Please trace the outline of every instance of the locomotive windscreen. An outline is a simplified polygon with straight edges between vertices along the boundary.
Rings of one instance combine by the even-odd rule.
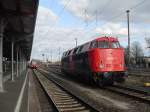
[[[99,41],[98,44],[98,48],[109,48],[109,42],[107,41]]]
[[[120,48],[120,45],[118,41],[113,41],[115,42],[111,42],[111,48]]]

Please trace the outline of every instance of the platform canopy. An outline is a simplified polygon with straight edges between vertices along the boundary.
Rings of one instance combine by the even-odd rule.
[[[6,22],[4,22],[6,25],[4,32],[4,44],[3,42],[4,50],[4,57],[10,58],[11,48],[11,41],[14,41],[15,43],[15,49],[21,48],[23,52],[28,60],[30,59],[31,51],[32,47],[33,39],[34,32],[36,19],[38,6],[39,2],[39,0],[0,0],[0,18],[4,18],[2,19]]]

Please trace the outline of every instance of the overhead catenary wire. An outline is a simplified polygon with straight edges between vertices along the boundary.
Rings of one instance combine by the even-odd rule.
[[[118,15],[111,17],[113,18],[108,19],[107,22],[106,22],[101,25],[102,27],[107,24],[111,22],[109,21],[112,21],[116,19],[125,14],[124,12],[126,11],[122,11],[121,13],[117,14]],[[59,14],[60,18],[61,17],[64,11],[70,2],[72,0],[68,0],[67,2],[62,9]],[[133,10],[140,6],[144,3],[145,3],[146,0],[144,0],[139,3],[130,8],[129,9],[129,10]],[[91,29],[88,29],[86,32],[89,32],[89,30],[94,30],[95,28],[95,27]],[[55,26],[58,24],[56,23],[54,26]],[[50,32],[48,30],[48,32],[46,34]],[[53,26],[51,29],[52,30]],[[110,0],[110,1],[111,1],[112,0]],[[102,14],[102,13],[101,12],[101,14]],[[58,22],[58,21],[57,20],[57,22]],[[53,31],[51,31],[51,32],[52,32]],[[88,33],[86,33],[86,34],[87,34]]]
[[[108,0],[102,8],[103,9],[99,12],[97,13],[100,14],[104,13],[104,12],[107,8],[105,7],[109,7],[108,6],[112,1],[113,0]]]
[[[108,21],[101,25],[102,26],[103,26],[107,24],[111,21],[115,20],[116,19],[126,13],[122,12],[118,14],[119,15],[114,16],[108,20],[106,20]],[[129,8],[130,11],[135,9],[147,1],[148,0],[144,0],[140,2],[133,6]],[[104,7],[108,6],[108,3],[109,5],[112,0],[108,0],[104,6],[103,7],[101,11],[99,12],[98,13],[98,14],[102,14],[106,8]],[[70,2],[72,0],[68,0],[62,9],[59,14],[59,16],[61,16],[63,12]],[[87,9],[85,9],[85,15],[87,19]],[[92,28],[95,29],[95,28],[96,27]],[[97,18],[98,18],[98,17],[97,16]],[[87,21],[86,22],[87,24]],[[91,30],[91,29],[90,28],[90,30]]]
[[[64,6],[63,7],[58,14],[59,16],[60,19],[64,11],[67,7],[68,5],[71,1],[72,0],[68,0]],[[55,28],[59,21],[55,21],[57,22],[51,27],[51,32],[54,30],[55,30]],[[46,34],[45,32],[45,35],[43,36],[47,35],[47,33],[49,33],[49,29],[50,30],[49,28],[47,32]]]
[[[109,7],[108,6],[112,1],[113,0],[108,0],[102,8],[100,12],[99,13],[96,9],[96,28],[98,25],[99,16],[97,15],[102,15],[107,8],[105,7]]]
[[[134,10],[135,9],[146,2],[148,0],[142,0],[142,1],[130,8],[128,9],[130,10]]]
[[[61,17],[61,16],[66,8],[67,8],[68,5],[71,1],[72,0],[68,0],[58,15]]]
[[[108,21],[104,23],[100,26],[102,27],[114,20],[126,14],[124,9],[123,11],[122,11],[118,14],[114,16],[107,20]],[[145,0],[144,0],[140,2],[135,5],[133,5],[133,6],[128,9],[130,10],[134,10],[140,6],[141,5],[145,3],[147,1]],[[96,28],[98,27],[94,27],[94,28],[86,30],[85,34],[87,34],[85,36],[89,35],[89,33],[90,33]],[[79,35],[75,33],[74,33],[74,35]],[[110,3],[108,2],[112,0],[110,0],[107,2]],[[106,4],[107,4],[107,3],[106,2]],[[101,14],[102,14],[102,13],[101,12]],[[72,37],[72,34],[71,35]],[[69,34],[69,36],[70,36],[70,35]]]
[[[116,19],[126,13],[124,12],[126,11],[122,12],[108,20],[108,22],[104,23],[102,26],[106,24],[115,19]],[[135,5],[129,8],[130,11],[135,9],[147,1],[148,0],[144,0]]]
[[[98,19],[99,19],[99,16],[98,15],[102,15],[102,13],[104,13],[107,8],[106,7],[108,7],[108,5],[112,2],[112,0],[108,0],[108,1],[106,1],[106,2],[102,8],[97,9],[94,12],[96,16],[96,27],[98,25]],[[91,24],[87,21],[89,26]],[[86,10],[86,13],[87,13],[87,9],[85,9]],[[100,9],[100,11],[98,11]],[[87,15],[87,14],[86,14]],[[92,22],[91,23],[92,23]]]
[[[102,27],[107,24],[116,19],[123,15],[125,15],[125,11],[123,12],[124,11],[121,12],[115,16],[114,16],[108,20],[106,20],[108,21],[104,23],[100,26]],[[131,10],[129,11],[134,10],[146,2],[148,0],[144,0],[140,2],[135,5],[134,5],[128,9]],[[85,32],[89,32],[85,34],[87,35],[91,32],[88,31],[92,31],[97,27],[93,27],[95,28],[89,29]]]

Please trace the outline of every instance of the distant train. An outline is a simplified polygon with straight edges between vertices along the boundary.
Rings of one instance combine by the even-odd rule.
[[[67,51],[63,53],[63,55],[61,61],[61,68],[62,72],[63,72],[81,77],[85,80],[89,82],[94,82],[100,86],[111,85],[115,82],[114,81],[118,82],[122,82],[125,81],[126,71],[125,63],[124,58],[124,48],[121,47],[117,38],[111,37],[101,37],[91,41]]]
[[[36,65],[38,65],[37,62],[32,60],[29,64],[29,68],[33,69],[37,69],[38,66]]]

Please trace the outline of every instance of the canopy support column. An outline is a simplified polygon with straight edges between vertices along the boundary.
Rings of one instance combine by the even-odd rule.
[[[0,19],[0,92],[3,92],[4,91],[3,84],[3,34],[4,28],[3,19]]]

